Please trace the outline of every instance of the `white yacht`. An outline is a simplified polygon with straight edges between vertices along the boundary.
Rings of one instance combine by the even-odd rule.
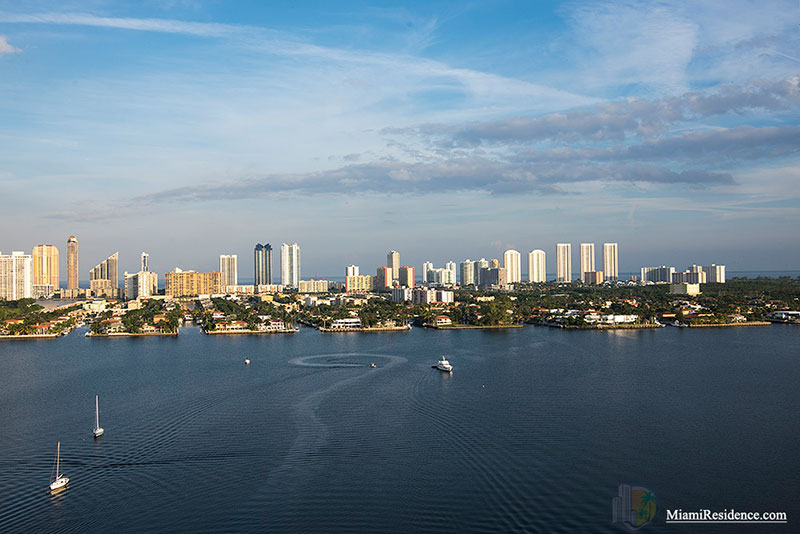
[[[244,361],[245,365],[249,365],[251,363],[250,359],[245,359]]]
[[[69,478],[63,475],[60,471],[60,440],[57,447],[57,454],[55,470],[55,479],[49,484],[50,491],[54,491],[64,487],[68,484]]]
[[[95,425],[93,431],[93,435],[95,439],[103,435],[104,430],[99,424],[99,399],[96,394],[96,410]]]
[[[445,357],[441,357],[443,358],[437,362],[436,368],[442,371],[447,372],[452,372],[453,368],[453,367]]]

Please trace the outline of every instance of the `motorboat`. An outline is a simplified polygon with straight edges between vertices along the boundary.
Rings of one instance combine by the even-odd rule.
[[[244,361],[245,365],[249,365],[251,363],[250,359],[245,359]]]
[[[375,363],[373,362],[374,363],[370,363],[370,368],[375,368],[377,367]]]
[[[445,357],[442,357],[442,359],[438,361],[436,366],[435,367],[440,370],[446,372],[452,372],[453,368],[453,367]]]

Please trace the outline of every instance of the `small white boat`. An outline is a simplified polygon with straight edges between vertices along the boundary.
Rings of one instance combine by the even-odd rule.
[[[375,368],[377,367],[375,363],[374,362],[370,364],[370,368]]]
[[[438,361],[436,366],[435,367],[440,370],[446,372],[452,372],[453,368],[453,367],[445,357],[442,357],[442,359]]]
[[[57,454],[55,472],[55,479],[49,484],[50,491],[54,491],[62,488],[66,486],[69,482],[69,478],[60,473],[60,440],[57,447]]]
[[[94,438],[98,438],[104,434],[104,430],[99,424],[99,399],[96,394],[96,411],[95,424],[93,432]]]
[[[251,359],[245,359],[244,361],[245,365],[249,365],[251,361],[249,360]]]

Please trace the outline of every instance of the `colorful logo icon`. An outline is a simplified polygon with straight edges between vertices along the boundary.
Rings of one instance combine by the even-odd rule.
[[[612,501],[612,523],[620,526],[629,532],[636,532],[648,524],[655,518],[656,510],[656,498],[652,491],[645,487],[626,484],[619,484],[618,495]]]

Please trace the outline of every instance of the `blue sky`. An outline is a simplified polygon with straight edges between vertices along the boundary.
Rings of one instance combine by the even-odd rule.
[[[80,238],[82,273],[118,249],[123,270],[136,270],[140,250],[149,251],[154,270],[214,268],[219,253],[240,254],[240,276],[251,276],[254,243],[300,242],[304,276],[341,275],[345,264],[358,263],[368,273],[384,261],[387,250],[400,250],[402,264],[499,257],[506,248],[546,250],[551,271],[557,242],[618,242],[623,272],[647,265],[727,264],[729,270],[800,269],[800,123],[800,7],[797,2],[555,2],[371,3],[159,2],[0,2],[0,183],[5,199],[0,215],[0,251],[29,250],[37,243],[54,243],[63,251],[69,233]]]

